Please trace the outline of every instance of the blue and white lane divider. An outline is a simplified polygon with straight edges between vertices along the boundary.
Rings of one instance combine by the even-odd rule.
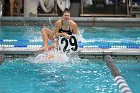
[[[0,39],[0,42],[4,42],[2,43],[7,42],[44,42],[41,40],[28,40],[24,39],[26,40],[22,39],[17,40],[15,39]]]
[[[79,44],[79,48],[101,48],[105,49],[114,48],[123,48],[136,49],[140,49],[140,46],[103,46],[105,45],[100,46],[88,45],[90,46],[82,45],[82,47],[79,43],[78,46]],[[15,47],[43,47],[43,45],[30,45],[18,44],[12,45],[14,44],[0,44],[0,47],[12,47],[10,48]]]
[[[121,92],[122,93],[132,93],[131,89],[129,87],[122,76],[116,76],[114,79],[118,86]]]
[[[86,43],[102,42],[100,43],[104,42],[106,43],[111,42],[125,42],[123,41],[104,41],[98,40],[90,41],[86,40],[88,41],[81,41],[83,42],[79,41],[78,42],[78,46],[81,48],[132,48],[139,49],[140,47],[140,45],[115,45],[111,44],[113,45],[105,44],[106,45],[103,44],[101,45],[87,44]],[[42,40],[24,40],[20,39],[22,40],[10,39],[0,39],[0,47],[42,47],[43,45],[34,44],[30,45],[31,44],[27,45],[29,44],[23,44],[26,42],[33,43],[40,42],[44,43],[43,42]],[[14,45],[12,44],[6,44],[6,43],[10,42],[8,43],[16,42],[20,42],[15,44]],[[136,41],[138,42],[134,42],[136,43],[140,42],[140,41]]]
[[[93,46],[95,45],[91,46],[93,45],[86,46],[86,45],[81,48],[136,48],[136,49],[140,48],[140,46],[116,46],[118,45],[114,46],[116,45],[111,46],[109,45],[105,45]]]
[[[140,44],[140,40],[135,41],[131,40],[83,40],[85,41],[80,41],[78,42],[87,43],[93,43],[97,42],[102,43],[135,43]],[[21,39],[16,39],[18,40],[14,39],[0,39],[0,42],[43,42],[43,40],[39,39],[35,40]]]
[[[140,43],[140,40],[135,41],[131,40],[85,40],[81,42],[88,43],[100,42],[109,43]],[[0,39],[0,42],[18,42],[16,41],[23,42],[42,42],[42,40],[40,39],[34,40],[30,39],[32,40],[24,39],[16,39],[18,40],[14,39]]]
[[[4,44],[0,44],[0,47],[11,48],[17,47],[24,48],[36,48],[43,47],[43,45],[12,45]]]

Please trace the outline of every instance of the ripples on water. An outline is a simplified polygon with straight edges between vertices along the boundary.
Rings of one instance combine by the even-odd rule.
[[[65,62],[47,61],[43,63],[38,63],[36,62],[36,58],[18,59],[12,60],[6,60],[4,64],[0,67],[0,85],[4,86],[0,86],[0,90],[4,93],[119,93],[117,88],[109,71],[105,64],[104,64],[102,59],[86,60],[88,59],[81,59],[76,55],[72,55],[74,56],[69,56],[69,61]]]

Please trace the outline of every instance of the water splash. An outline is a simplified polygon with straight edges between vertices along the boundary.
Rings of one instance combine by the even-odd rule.
[[[53,50],[46,52],[46,51],[40,54],[39,54],[35,57],[33,59],[33,63],[44,63],[57,62],[61,63],[64,62],[68,62],[69,61],[69,57],[66,53],[55,50]],[[37,61],[34,62],[35,59]]]
[[[32,58],[32,61],[30,62],[37,63],[45,63],[56,62],[60,63],[71,62],[69,61],[74,62],[76,62],[72,60],[78,60],[79,58],[78,54],[74,53],[66,53],[56,50],[52,50],[50,51],[41,53],[41,54],[36,55],[36,57]],[[83,35],[84,29],[78,29],[79,33],[77,36],[78,37],[78,41],[83,41],[84,40]],[[34,61],[35,60],[37,61]]]
[[[84,41],[85,39],[83,37],[84,29],[78,29],[78,41]]]

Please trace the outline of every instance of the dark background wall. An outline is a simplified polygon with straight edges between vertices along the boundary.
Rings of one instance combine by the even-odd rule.
[[[9,11],[10,13],[9,9],[10,11],[10,5],[9,0],[4,0],[3,5],[3,11],[2,9],[3,13],[2,15],[5,16],[9,16],[10,15]]]
[[[74,17],[79,17],[80,15],[80,4],[81,0],[70,0],[71,3],[70,8],[71,16]],[[62,12],[57,5],[57,10],[58,16],[62,16]]]
[[[123,0],[117,0],[118,2],[114,5],[107,5],[105,4],[105,0],[93,0],[93,5],[83,8],[83,12],[86,14],[127,14],[126,9],[127,11],[126,5],[119,3],[119,2]],[[71,16],[74,17],[79,17],[81,13],[81,0],[70,0],[71,4],[70,8]],[[9,0],[2,0],[4,1],[3,8],[3,16],[9,16],[10,8]],[[57,5],[57,10],[58,16],[62,16],[62,11],[60,10],[58,6]],[[23,10],[22,8],[21,11],[22,15],[24,11]],[[139,0],[132,0],[134,1],[138,1],[140,2]],[[114,7],[117,6],[117,8]],[[103,2],[98,2],[101,1]]]
[[[69,0],[71,1],[71,5],[70,9],[71,15],[72,17],[76,17],[80,16],[80,4],[81,0]]]

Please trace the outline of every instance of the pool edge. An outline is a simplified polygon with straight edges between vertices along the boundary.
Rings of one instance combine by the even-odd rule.
[[[111,27],[109,26],[122,27],[140,27],[140,18],[134,18],[118,17],[73,17],[70,19],[72,19],[80,26],[99,26],[103,27],[107,26]],[[60,17],[2,17],[0,18],[1,22],[1,26],[44,26],[53,25],[57,19],[60,19]]]

